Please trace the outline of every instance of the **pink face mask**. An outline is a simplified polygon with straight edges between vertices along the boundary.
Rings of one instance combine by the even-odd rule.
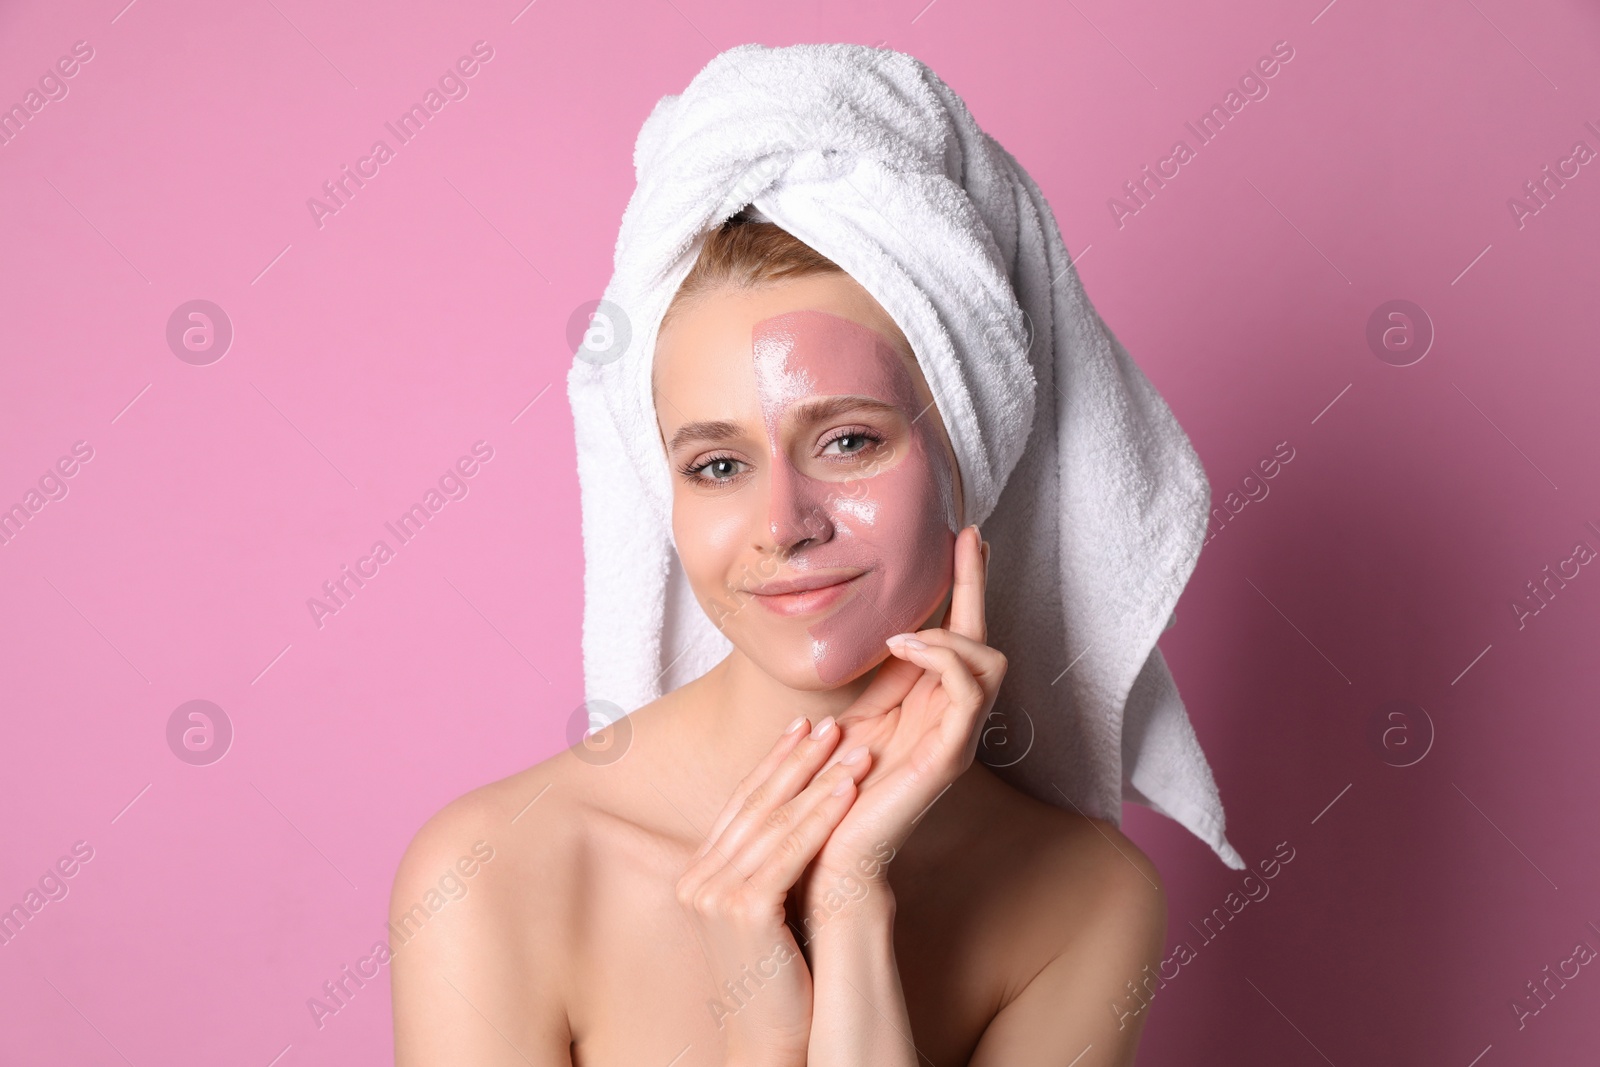
[[[807,629],[819,679],[828,686],[851,678],[884,652],[885,637],[917,629],[942,600],[952,571],[955,528],[951,468],[933,421],[919,401],[904,359],[882,334],[852,321],[820,310],[799,310],[762,320],[752,328],[757,391],[771,443],[769,521],[778,545],[791,548],[783,566],[798,572],[839,568],[863,570]],[[802,471],[779,443],[784,417],[824,398],[864,397],[893,407],[910,427],[909,436],[897,444],[885,442],[834,478],[824,470]],[[832,419],[834,426],[858,420],[869,427],[882,420],[865,411]]]

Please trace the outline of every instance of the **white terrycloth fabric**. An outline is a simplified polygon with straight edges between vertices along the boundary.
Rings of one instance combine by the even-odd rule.
[[[785,47],[742,45],[716,56],[680,95],[662,97],[639,132],[634,157],[638,186],[624,213],[602,312],[616,331],[614,351],[580,348],[567,380],[575,419],[586,562],[583,648],[586,695],[630,711],[710,669],[732,647],[695,603],[671,543],[671,479],[652,406],[650,370],[660,319],[709,231],[748,204],[847,270],[891,314],[913,347],[954,445],[967,512],[993,546],[988,604],[990,640],[1011,662],[998,704],[1012,756],[987,761],[1003,779],[1036,798],[1120,824],[1123,799],[1147,805],[1186,826],[1234,869],[1245,865],[1226,838],[1219,792],[1155,640],[1169,624],[1204,537],[1210,491],[1201,463],[1171,411],[1089,303],[1040,188],[1010,154],[978,127],[960,98],[921,62],[903,53],[857,45],[805,44]]]

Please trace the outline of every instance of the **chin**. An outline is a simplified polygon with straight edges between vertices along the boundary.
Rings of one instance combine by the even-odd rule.
[[[888,647],[881,645],[875,653],[863,653],[859,664],[851,664],[842,676],[826,681],[820,676],[814,648],[816,643],[809,636],[759,639],[746,637],[734,642],[743,654],[765,673],[789,689],[806,692],[828,691],[847,685],[871,671],[889,656]],[[780,644],[784,649],[775,655]]]

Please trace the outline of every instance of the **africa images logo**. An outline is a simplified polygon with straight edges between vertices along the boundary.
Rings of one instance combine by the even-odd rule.
[[[473,43],[470,55],[463,55],[437,79],[437,85],[429,87],[421,98],[392,121],[385,121],[384,127],[396,142],[393,147],[383,137],[374,141],[367,155],[358,158],[353,168],[347,164],[341,165],[341,175],[323,183],[323,198],[314,196],[307,199],[307,207],[317,228],[323,229],[326,217],[338,214],[369,181],[377,177],[382,167],[396,157],[398,147],[410,143],[449,102],[464,100],[470,92],[469,83],[494,56],[494,49],[484,39]]]
[[[1270,82],[1297,54],[1287,40],[1279,40],[1273,44],[1269,55],[1263,55],[1237,79],[1237,88],[1230,88],[1219,103],[1215,103],[1193,122],[1185,121],[1184,125],[1197,142],[1193,147],[1185,138],[1178,138],[1167,155],[1157,160],[1153,169],[1149,164],[1142,166],[1140,177],[1124,181],[1125,200],[1114,196],[1107,198],[1107,208],[1117,229],[1124,229],[1127,220],[1148,207],[1160,190],[1182,173],[1182,168],[1198,157],[1198,150],[1212,143],[1249,104],[1266,99],[1270,92]]]

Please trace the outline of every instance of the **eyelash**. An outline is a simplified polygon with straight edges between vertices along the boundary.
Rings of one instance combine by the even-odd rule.
[[[859,437],[866,439],[872,446],[881,445],[884,441],[884,437],[871,429],[863,426],[843,427],[835,431],[820,444],[820,448],[824,450],[832,444],[845,438]],[[853,457],[868,451],[867,447],[845,455]]]
[[[736,477],[724,479],[704,478],[701,473],[714,464],[725,461],[742,462],[735,455],[720,453],[711,455],[697,463],[684,464],[677,468],[680,475],[691,482],[709,485],[723,484],[733,481]],[[832,432],[818,445],[820,451],[845,438],[863,438],[872,446],[884,444],[885,437],[867,427],[844,427]],[[869,450],[865,448],[843,455],[848,460],[865,453]]]
[[[678,468],[680,475],[692,482],[700,482],[708,484],[730,481],[733,479],[709,479],[701,477],[701,472],[715,464],[726,460],[740,462],[736,456],[722,454],[711,456],[698,463],[691,463],[683,465]]]

